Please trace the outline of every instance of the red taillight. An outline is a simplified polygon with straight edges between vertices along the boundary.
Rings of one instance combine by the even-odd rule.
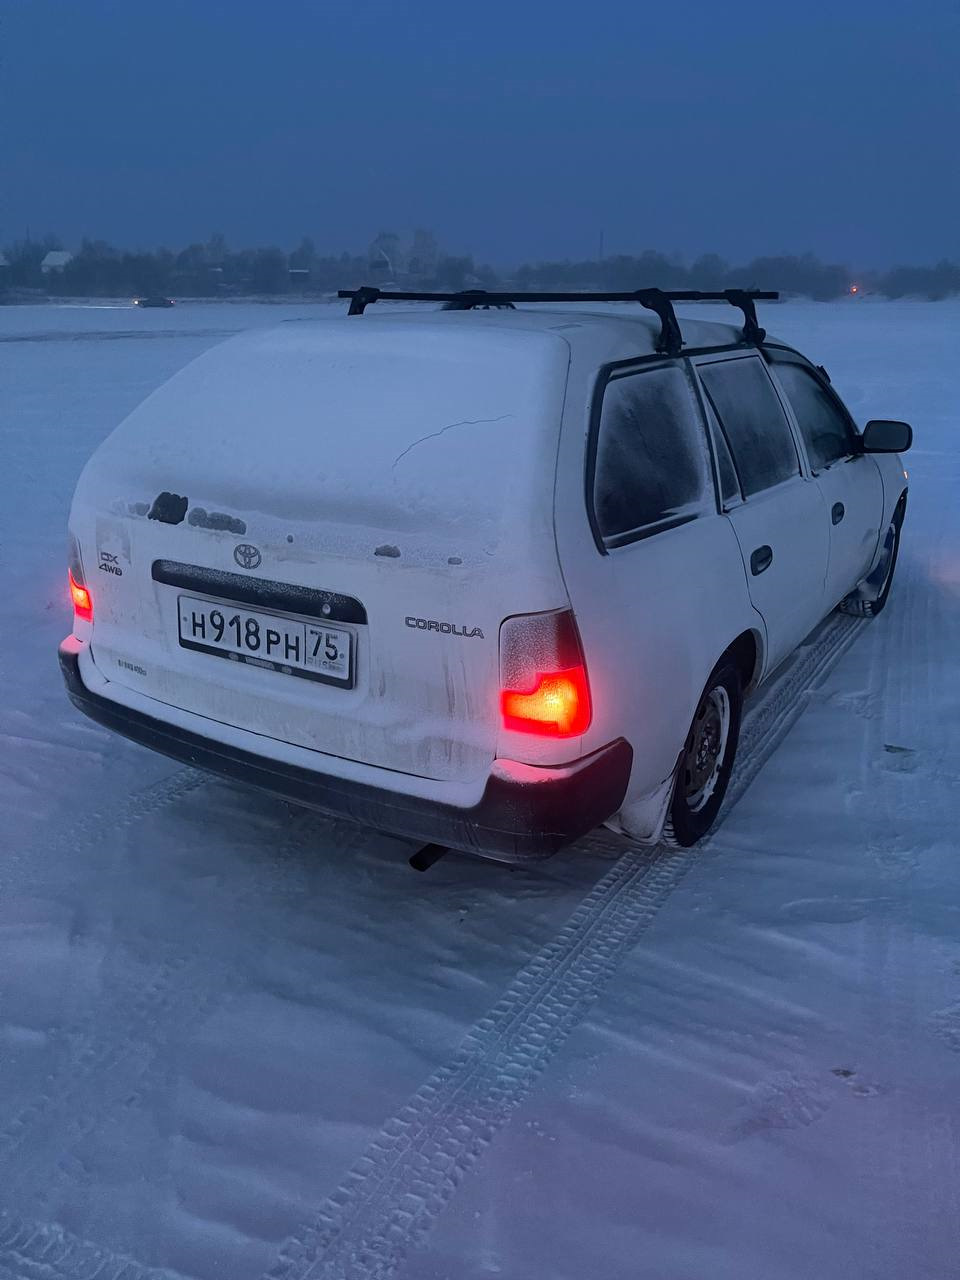
[[[88,588],[77,581],[72,570],[68,572],[70,593],[76,618],[91,622],[93,621],[93,609],[92,600]]]
[[[591,715],[590,700],[585,671],[581,665],[554,673],[537,675],[535,687],[529,692],[502,690],[501,700],[504,728],[558,737],[576,736],[584,733],[589,726]]]
[[[502,623],[500,638],[501,710],[504,729],[556,737],[571,737],[583,734],[590,725],[592,713],[588,680],[578,633],[572,612],[565,610],[540,614],[515,616]]]

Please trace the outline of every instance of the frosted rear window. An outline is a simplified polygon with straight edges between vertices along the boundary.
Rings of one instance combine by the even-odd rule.
[[[594,509],[601,536],[612,545],[689,520],[704,510],[708,494],[709,474],[707,447],[694,394],[683,370],[673,365],[614,379],[607,384],[603,399],[597,446],[594,491]]]

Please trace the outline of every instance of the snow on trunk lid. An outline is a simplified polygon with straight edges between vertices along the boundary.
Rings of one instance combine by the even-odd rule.
[[[567,362],[567,344],[555,336],[430,323],[414,325],[359,321],[319,322],[245,336],[211,351],[161,387],[110,438],[87,467],[78,489],[73,525],[84,546],[97,541],[97,525],[113,519],[130,543],[130,573],[103,588],[113,601],[97,618],[94,652],[104,674],[170,704],[274,738],[330,754],[432,778],[468,780],[484,776],[494,753],[497,731],[499,621],[512,613],[561,606],[565,601],[552,531],[552,493]],[[231,662],[181,644],[183,590],[155,578],[158,561],[351,597],[363,603],[368,623],[347,625],[354,646],[352,687],[307,681],[235,654]],[[162,492],[188,497],[186,517],[174,524],[148,516]],[[279,613],[296,617],[295,594]]]

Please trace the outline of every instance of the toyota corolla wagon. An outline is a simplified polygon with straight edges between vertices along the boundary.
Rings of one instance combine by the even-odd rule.
[[[900,454],[913,437],[906,423],[872,420],[861,433],[821,369],[758,327],[755,294],[398,295],[444,306],[397,308],[369,288],[351,295],[350,314],[244,334],[211,350],[170,379],[118,427],[84,468],[72,507],[70,581],[75,623],[59,654],[71,700],[95,721],[171,757],[321,810],[425,843],[512,862],[548,856],[602,823],[641,841],[697,842],[715,822],[734,762],[743,701],[836,606],[875,615],[890,592],[908,491]],[[676,299],[723,298],[743,313],[736,325],[676,319]],[[569,302],[638,303],[592,311]]]

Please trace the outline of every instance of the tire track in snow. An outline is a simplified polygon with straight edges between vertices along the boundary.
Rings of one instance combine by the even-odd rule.
[[[48,1077],[43,1093],[22,1109],[0,1137],[0,1192],[7,1204],[22,1206],[55,1203],[55,1190],[62,1185],[79,1186],[90,1180],[90,1171],[76,1153],[84,1141],[95,1134],[107,1118],[139,1107],[165,1081],[170,1041],[187,1039],[213,1012],[225,1008],[242,990],[248,966],[241,955],[254,949],[260,956],[271,939],[257,927],[260,910],[271,905],[271,889],[261,874],[253,874],[245,883],[238,875],[237,884],[243,891],[232,896],[226,909],[237,925],[238,951],[214,957],[200,947],[186,953],[168,946],[148,981],[102,996],[89,1020],[92,1027],[80,1049],[60,1071]],[[354,851],[349,840],[340,841],[337,852],[347,857]],[[290,894],[288,882],[282,879],[279,887],[285,901]]]
[[[73,1235],[52,1224],[41,1225],[29,1223],[0,1212],[0,1280],[174,1280],[176,1273],[164,1270],[146,1269],[128,1257],[113,1254]]]
[[[560,932],[524,967],[492,1010],[469,1030],[452,1060],[438,1070],[385,1125],[315,1217],[284,1242],[264,1280],[386,1280],[425,1235],[490,1142],[519,1106],[546,1065],[591,1008],[641,934],[652,923],[664,902],[704,851],[630,847],[581,902]],[[728,813],[805,707],[814,689],[865,624],[839,615],[828,622],[745,718],[741,749],[727,804]]]
[[[69,855],[70,861],[79,865],[83,861],[77,855],[107,844],[117,834],[150,817],[194,791],[212,782],[212,776],[192,769],[180,768],[173,773],[126,796],[121,803],[107,810],[89,809],[78,816],[71,813],[69,822],[59,828],[54,842],[57,855]]]
[[[49,1203],[58,1185],[85,1181],[89,1176],[75,1149],[110,1115],[141,1104],[165,1069],[163,1055],[172,1037],[181,1038],[240,991],[246,970],[241,955],[263,949],[262,909],[277,897],[302,899],[300,884],[292,884],[289,876],[268,876],[260,862],[239,865],[221,909],[236,922],[236,947],[213,957],[200,934],[192,947],[166,942],[153,950],[145,976],[123,965],[104,987],[83,1022],[60,1032],[64,1050],[57,1065],[45,1076],[42,1087],[0,1131],[0,1195],[8,1207],[30,1203],[37,1194]],[[184,771],[129,799],[120,825],[130,827],[212,780],[205,774]],[[367,837],[363,829],[332,825],[341,854],[348,854]],[[278,856],[286,863],[286,855],[302,847],[298,824],[291,822]]]
[[[870,1049],[885,1098],[884,1123],[858,1127],[858,1164],[874,1194],[867,1199],[874,1212],[863,1236],[872,1242],[871,1274],[937,1275],[941,1248],[956,1249],[960,1241],[960,1162],[956,1115],[917,1105],[916,1097],[903,1086],[917,1075],[917,1047],[932,1030],[922,1012],[950,982],[948,974],[932,972],[921,929],[923,889],[919,883],[926,843],[955,820],[955,799],[945,787],[921,786],[923,814],[917,814],[917,777],[942,765],[927,749],[930,725],[936,725],[960,640],[960,610],[928,573],[929,558],[940,556],[957,522],[951,508],[939,503],[923,512],[934,527],[924,527],[925,559],[902,555],[889,606],[875,625],[887,633],[873,642],[870,686],[878,691],[879,713],[867,722],[863,757],[864,795],[870,797],[870,811],[864,815],[876,880],[883,886],[883,906],[867,919],[861,937],[861,984],[869,1017]],[[958,737],[948,716],[936,736],[955,751]],[[909,509],[904,538],[910,535]]]
[[[313,1222],[284,1243],[268,1276],[284,1280],[356,1280],[388,1276],[446,1206],[463,1177],[524,1097],[551,1057],[587,1013],[629,949],[697,858],[695,852],[629,848],[590,892],[558,935],[526,966],[488,1016],[471,1028],[453,1062],[438,1071],[384,1128]],[[61,1155],[54,1168],[39,1172],[46,1190],[71,1174],[71,1150],[105,1113],[136,1103],[149,1086],[150,1067],[165,1044],[173,1019],[181,1030],[185,1007],[199,1004],[195,976],[210,988],[210,958],[194,976],[190,958],[181,956],[162,969],[137,1005],[135,1023],[111,1017],[115,1041],[95,1043],[73,1063],[69,1076],[49,1077],[42,1098],[7,1128],[7,1158],[29,1139],[43,1151],[53,1141]],[[29,1222],[0,1211],[0,1280],[170,1280],[174,1273],[151,1268],[70,1235],[57,1224]],[[837,617],[749,713],[726,810],[734,805],[806,704],[813,689],[864,623]],[[127,827],[208,781],[204,774],[180,773],[129,799],[120,823]],[[230,995],[215,981],[213,999]],[[262,899],[262,879],[256,878],[257,903]],[[175,982],[180,995],[166,991]]]
[[[0,1128],[0,1168],[50,1111],[62,1106],[65,1096],[74,1096],[77,1086],[90,1072],[102,1069],[110,1057],[92,1047],[78,1050],[77,1046],[96,1039],[101,1006],[99,1002],[81,1022],[63,1025],[50,1034],[52,1055],[59,1059],[43,1079],[40,1090]],[[208,782],[207,776],[191,770],[181,770],[130,795],[113,815],[87,811],[65,832],[62,827],[57,840],[57,862],[63,858],[79,864],[83,861],[82,855],[107,842],[121,832],[151,817]],[[129,1016],[136,1022],[150,1002],[150,996],[171,976],[173,965],[168,963],[167,972],[153,982],[148,990],[133,990],[116,996],[111,1006],[114,1016],[124,1020]]]
[[[12,1123],[6,1147],[0,1150],[7,1166],[0,1165],[0,1198],[41,1188],[47,1202],[65,1181],[75,1186],[89,1179],[89,1171],[74,1154],[77,1144],[109,1114],[140,1104],[153,1086],[151,1069],[163,1076],[167,1065],[162,1056],[172,1031],[179,1035],[207,1013],[212,1000],[221,1008],[235,993],[242,967],[227,961],[213,963],[204,951],[199,974],[193,973],[194,957],[172,957],[145,990],[140,987],[136,1021],[113,1022],[115,1042],[94,1043],[55,1077],[48,1077],[43,1094]],[[180,1280],[181,1272],[149,1268],[131,1258],[72,1235],[56,1223],[32,1221],[0,1208],[0,1280]],[[305,901],[305,884],[286,875],[266,877],[258,873],[242,897],[250,909],[250,919],[237,918],[237,927],[249,946],[260,948],[269,940],[260,935],[255,924],[274,893]],[[204,774],[180,774],[130,798],[124,823],[131,825],[136,814],[148,816],[209,780]],[[368,835],[363,829],[330,823],[332,831],[341,834],[337,850],[346,855],[358,850]],[[301,825],[293,820],[276,856],[284,864],[304,848]],[[109,1007],[115,1020],[119,1006],[109,992],[96,1008]],[[96,1014],[88,1019],[97,1037],[103,1028]],[[164,991],[169,983],[179,983],[175,992]]]

